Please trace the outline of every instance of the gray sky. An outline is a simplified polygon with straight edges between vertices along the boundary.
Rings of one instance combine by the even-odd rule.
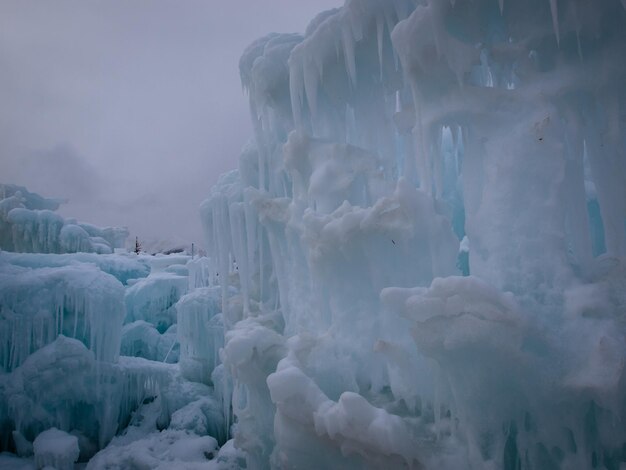
[[[0,1],[0,182],[20,184],[44,196],[70,199],[59,213],[98,225],[128,225],[134,237],[180,238],[202,242],[197,208],[221,173],[236,167],[240,150],[252,133],[247,111],[247,99],[242,94],[238,71],[239,55],[251,41],[269,32],[303,32],[310,19],[320,11],[341,5],[343,0],[4,0]]]

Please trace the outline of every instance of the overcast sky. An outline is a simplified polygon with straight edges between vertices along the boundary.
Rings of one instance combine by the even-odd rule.
[[[181,238],[201,243],[198,207],[221,172],[236,168],[240,150],[252,133],[247,111],[247,99],[242,94],[238,70],[239,55],[250,42],[269,32],[303,32],[310,19],[320,11],[341,5],[343,0],[54,0],[1,0],[0,5],[0,182],[17,183],[45,196],[67,198],[70,202],[59,209],[62,215],[98,225],[124,225],[141,238]]]

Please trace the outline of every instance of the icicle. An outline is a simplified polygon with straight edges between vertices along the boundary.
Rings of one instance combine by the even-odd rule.
[[[576,30],[577,48],[579,57],[582,63],[583,57],[581,44],[580,37],[580,19],[579,21],[577,2],[573,2],[572,5],[574,16]]]
[[[383,17],[379,15],[376,19],[377,31],[378,53],[380,69],[380,78],[382,83],[383,77],[383,38],[384,28]]]
[[[248,262],[249,276],[248,274],[249,279],[252,279],[256,271],[256,267],[255,248],[257,240],[257,219],[251,203],[249,193],[245,191],[244,196],[244,215],[246,230],[246,247]]]
[[[504,0],[498,0],[499,2],[499,4],[501,15],[503,14],[504,2]]]
[[[172,344],[164,358],[162,362],[165,363],[166,363],[168,358],[174,347],[177,343],[177,341],[173,341]]]
[[[231,230],[232,247],[237,260],[239,278],[243,300],[244,315],[248,317],[249,311],[249,270],[248,263],[246,231],[244,214],[243,203],[234,203],[230,205],[229,215],[229,219]]]
[[[455,152],[456,152],[459,140],[459,127],[455,124],[453,124],[449,126],[450,134],[451,132],[452,141]]]
[[[290,64],[289,82],[292,113],[294,124],[296,129],[302,129],[302,124],[301,108],[302,102],[302,77],[301,68],[296,65]],[[259,168],[259,172],[261,172],[261,168]],[[264,189],[261,186],[260,189]]]
[[[554,33],[556,38],[557,44],[559,47],[560,43],[559,28],[558,13],[557,0],[549,0],[550,2],[550,7],[552,16]]]
[[[431,132],[435,133],[431,137],[431,142],[433,142],[431,150],[433,157],[433,168],[435,184],[435,194],[437,199],[441,199],[443,192],[443,155],[442,146],[443,126],[437,126],[437,128]]]
[[[621,0],[621,2],[625,10],[626,10],[626,0]]]
[[[346,65],[346,69],[351,83],[356,89],[357,80],[354,46],[353,38],[351,33],[345,25],[342,29],[342,39],[344,55],[344,60]]]
[[[264,242],[263,231],[262,227],[258,230],[257,235],[258,238],[257,245],[259,248],[259,298],[261,309],[263,308],[264,296],[265,291],[264,286],[265,277],[264,274],[264,247],[263,240]]]
[[[418,175],[420,184],[419,187],[429,195],[431,192],[431,176],[429,166],[428,150],[425,140],[425,135],[422,122],[422,104],[416,82],[412,82],[411,86],[413,94],[416,115],[415,120],[415,124],[412,131],[414,136],[416,152],[418,163]]]
[[[317,101],[318,79],[318,75],[317,70],[313,70],[313,65],[308,57],[304,66],[304,87],[312,118],[314,119],[317,113]]]

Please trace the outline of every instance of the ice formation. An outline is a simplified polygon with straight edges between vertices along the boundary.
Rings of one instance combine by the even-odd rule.
[[[227,446],[223,452],[218,448],[228,440],[225,408],[230,407],[230,398],[225,399],[227,386],[218,373],[213,374],[221,389],[215,392],[211,378],[219,359],[219,349],[224,340],[221,322],[221,290],[208,304],[202,295],[210,284],[207,272],[208,260],[183,254],[150,256],[119,251],[115,254],[82,253],[60,254],[46,252],[58,250],[39,244],[41,253],[0,252],[0,449],[0,463],[1,468],[73,468],[76,461],[91,468],[199,468],[212,459],[216,470],[242,459],[241,453]],[[206,376],[188,378],[187,370],[178,363],[181,348],[189,361],[205,361],[202,352],[211,350],[211,356],[203,370]],[[28,231],[12,231],[15,251],[33,237]],[[215,338],[210,348],[204,347],[198,334],[206,333],[203,320]],[[199,305],[179,301],[189,289],[196,289]],[[39,203],[38,195],[28,193],[17,202]],[[92,242],[98,229],[86,227]],[[178,332],[177,315],[182,315],[182,335]],[[77,225],[65,224],[60,233],[67,229]]]
[[[190,380],[210,384],[212,371],[219,365],[219,349],[223,347],[224,331],[221,312],[221,298],[219,288],[213,287],[205,287],[197,289],[181,298],[176,305],[178,334],[182,345],[180,353],[180,366],[182,375]]]
[[[79,339],[91,349],[98,360],[113,361],[118,357],[120,345],[120,330],[124,313],[124,287],[118,280],[92,266],[83,264],[53,268],[32,269],[18,267],[7,263],[0,265],[0,312],[2,319],[0,326],[1,349],[0,363],[5,371],[10,371],[21,365],[32,353],[53,341],[60,335]]]
[[[240,60],[241,80],[248,93],[255,136],[241,154],[238,171],[224,175],[201,208],[210,256],[223,295],[225,338],[222,360],[233,381],[234,446],[245,451],[249,468],[621,468],[626,462],[625,290],[626,222],[626,66],[626,9],[619,1],[347,0],[342,8],[319,14],[303,36],[271,34],[250,45]],[[229,286],[239,293],[229,300]]]
[[[0,253],[0,359],[0,447],[22,456],[24,465],[36,465],[39,445],[55,427],[66,442],[78,442],[79,458],[88,468],[335,469],[618,469],[626,467],[626,77],[626,4],[618,0],[349,0],[342,7],[319,14],[303,34],[269,34],[246,48],[239,63],[242,83],[248,93],[254,136],[241,153],[239,168],[222,176],[200,208],[209,257]],[[0,240],[16,252],[26,246],[56,253],[83,248],[100,236],[87,226],[56,219],[54,205],[15,190],[0,203]],[[12,454],[0,454],[0,464],[21,465]],[[53,455],[68,462],[70,452]]]
[[[112,227],[100,228],[90,224],[78,222],[74,219],[65,219],[54,212],[63,201],[47,199],[20,186],[5,184],[0,184],[0,193],[2,197],[0,201],[0,249],[10,251],[30,253],[74,253],[79,252],[112,253],[115,248],[123,248],[128,234],[127,228]]]
[[[126,317],[125,322],[131,322],[139,320],[144,320],[154,324],[161,333],[166,331],[176,320],[175,305],[182,295],[186,293],[188,285],[187,277],[165,272],[157,272],[137,281],[126,292]]]

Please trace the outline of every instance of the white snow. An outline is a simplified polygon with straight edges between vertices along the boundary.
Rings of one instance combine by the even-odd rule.
[[[51,428],[38,435],[33,444],[35,459],[35,463],[38,468],[51,467],[60,470],[74,470],[74,462],[78,461],[79,453],[78,438],[55,428]]]

